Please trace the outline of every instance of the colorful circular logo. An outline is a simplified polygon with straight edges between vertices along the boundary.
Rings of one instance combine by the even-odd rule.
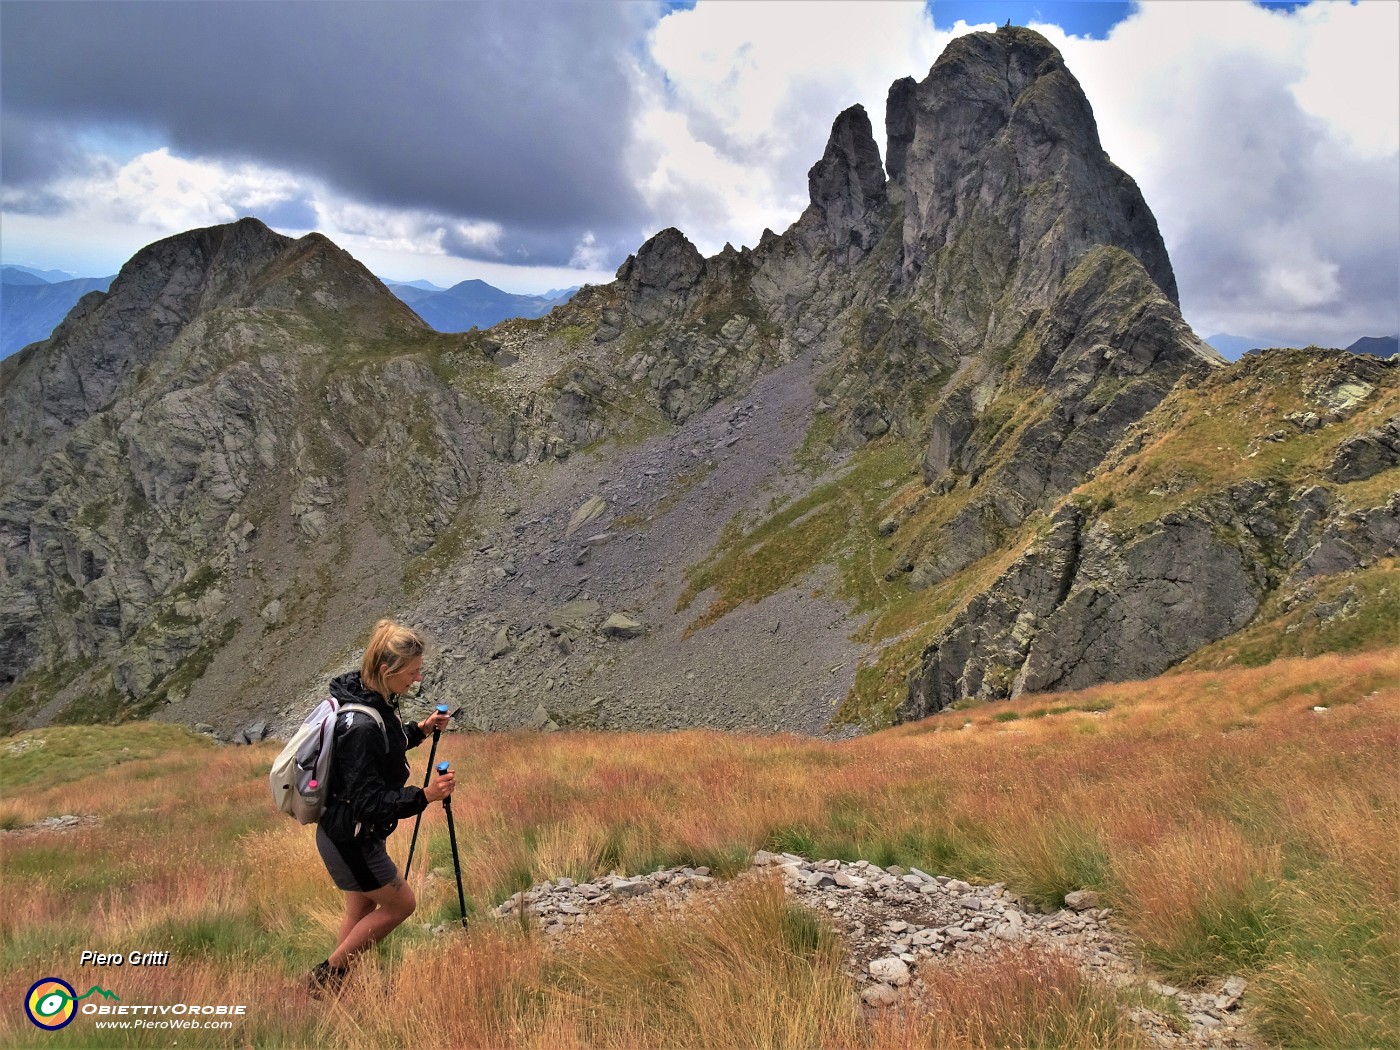
[[[64,1027],[72,1021],[76,1013],[76,994],[74,988],[63,980],[51,977],[40,980],[31,987],[26,995],[25,1006],[27,1017],[37,1026],[46,1030],[56,1030]]]

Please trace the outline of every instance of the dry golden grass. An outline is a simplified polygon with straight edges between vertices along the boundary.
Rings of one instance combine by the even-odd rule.
[[[1152,1043],[1128,1022],[1109,991],[1085,978],[1081,971],[1063,957],[1020,948],[939,968],[924,967],[920,975],[928,989],[927,1005],[888,1014],[874,1023],[874,1047],[925,1047],[943,1050],[992,1050],[996,1048],[1076,1047],[1085,1050],[1134,1050]]]
[[[1049,906],[1082,885],[1104,893],[1160,975],[1175,983],[1239,973],[1249,978],[1258,1029],[1283,1045],[1386,1045],[1400,1040],[1400,918],[1399,805],[1400,649],[1350,656],[1283,661],[1250,670],[1194,672],[953,712],[846,743],[705,733],[447,736],[438,751],[459,771],[454,811],[471,928],[432,938],[422,926],[458,917],[452,862],[441,808],[426,814],[411,877],[421,909],[358,968],[348,996],[329,1009],[303,995],[299,976],[330,949],[342,903],[318,862],[311,834],[271,812],[264,780],[275,746],[212,750],[196,739],[113,765],[90,734],[47,731],[42,761],[0,745],[0,778],[12,824],[64,813],[93,814],[101,822],[64,835],[14,831],[0,838],[0,996],[17,1003],[32,982],[50,973],[81,984],[80,950],[171,950],[168,969],[102,973],[125,1001],[245,997],[251,1014],[233,1030],[184,1045],[459,1046],[1131,1046],[1110,995],[1043,957],[1011,956],[937,980],[942,1011],[864,1017],[827,933],[768,889],[732,887],[684,918],[621,920],[566,952],[553,952],[533,930],[484,920],[485,911],[514,890],[548,878],[703,863],[723,877],[745,870],[756,847],[900,864],[979,881],[998,881]],[[82,1017],[65,1034],[44,1034],[13,1013],[0,1016],[0,1045],[80,1045]],[[113,729],[110,747],[135,747],[146,726]],[[402,868],[412,827],[406,824],[389,845]],[[110,1045],[169,1043],[149,1031]],[[85,747],[82,770],[64,755]]]

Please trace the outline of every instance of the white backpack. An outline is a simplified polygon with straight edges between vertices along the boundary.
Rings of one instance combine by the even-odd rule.
[[[339,712],[359,711],[371,716],[383,732],[385,723],[378,711],[366,705],[350,703],[341,705],[332,697],[327,697],[311,712],[274,761],[269,776],[273,805],[280,811],[291,816],[303,825],[317,822],[326,805],[336,717]]]

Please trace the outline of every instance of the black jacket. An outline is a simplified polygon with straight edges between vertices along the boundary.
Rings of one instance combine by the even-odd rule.
[[[329,783],[329,800],[318,822],[332,840],[345,841],[358,837],[388,838],[400,818],[418,815],[428,804],[423,790],[406,784],[410,772],[405,751],[420,744],[426,735],[416,724],[399,719],[397,705],[364,686],[358,671],[339,676],[330,682],[330,693],[340,704],[353,703],[374,707],[384,720],[384,733],[365,712],[343,712],[337,716]]]

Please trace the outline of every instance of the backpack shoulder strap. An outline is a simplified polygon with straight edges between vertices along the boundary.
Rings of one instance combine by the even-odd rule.
[[[372,707],[367,705],[354,703],[341,704],[338,710],[342,712],[354,711],[363,713],[369,715],[379,727],[387,742],[387,732],[385,728],[383,719],[380,713]]]

